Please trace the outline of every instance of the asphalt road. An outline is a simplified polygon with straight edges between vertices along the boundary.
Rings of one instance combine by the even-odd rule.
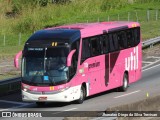
[[[160,93],[160,66],[160,62],[158,59],[156,62],[152,62],[149,66],[145,65],[143,72],[142,79],[135,83],[131,84],[126,92],[117,92],[117,90],[116,89],[92,96],[86,99],[83,104],[77,104],[73,102],[69,103],[49,103],[45,105],[45,106],[41,108],[37,107],[35,103],[30,103],[22,102],[21,99],[21,95],[20,93],[16,93],[11,95],[5,96],[0,98],[0,111],[8,111],[12,110],[23,111],[32,111],[30,110],[37,111],[41,111],[39,110],[46,111],[52,111],[52,115],[57,116],[64,116],[68,114],[70,114],[74,111],[105,111],[108,107],[112,107],[120,105],[127,104],[141,100],[146,98],[148,93],[149,97],[159,95]]]

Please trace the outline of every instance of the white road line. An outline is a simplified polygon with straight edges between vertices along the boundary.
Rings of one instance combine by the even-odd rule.
[[[130,95],[141,91],[142,90],[137,90],[139,91],[136,91],[126,94],[114,97],[114,98],[118,98]]]
[[[22,105],[27,104],[29,103],[18,102],[12,101],[0,100],[0,102],[2,102],[14,104],[19,104]]]
[[[142,61],[142,63],[146,63],[150,64],[154,62],[144,61]]]
[[[160,62],[160,60],[158,60],[156,61],[151,64],[147,65],[141,68],[143,68],[143,69],[154,64],[158,62]]]
[[[66,111],[69,111],[77,109],[78,108],[70,108],[72,109],[68,109],[63,111],[52,113],[53,114],[57,114],[62,113]]]
[[[78,108],[70,108],[72,109],[64,110],[65,111],[69,111],[77,109]]]
[[[143,72],[156,67],[159,66],[160,66],[160,64],[154,66],[152,67],[147,68],[149,69],[144,69],[142,70]]]
[[[155,58],[160,59],[160,57],[154,56],[150,56],[146,58]]]

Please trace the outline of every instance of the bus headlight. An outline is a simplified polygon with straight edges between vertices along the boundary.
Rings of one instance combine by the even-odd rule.
[[[68,87],[64,88],[58,90],[61,92],[62,92],[67,90],[71,87]]]
[[[26,88],[22,89],[26,92],[27,92],[27,89]]]
[[[29,90],[30,86],[25,85],[23,86],[22,84],[21,89],[26,92],[29,91],[31,90]]]

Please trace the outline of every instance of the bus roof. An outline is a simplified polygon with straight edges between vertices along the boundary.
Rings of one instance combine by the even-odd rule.
[[[113,21],[115,22],[105,22],[87,23],[80,23],[76,24],[66,25],[55,27],[47,28],[43,30],[40,30],[36,32],[29,38],[27,42],[36,41],[42,41],[46,40],[51,41],[56,41],[60,40],[62,42],[66,42],[71,43],[80,38],[81,36],[82,38],[97,35],[105,33],[103,32],[107,33],[118,30],[123,29],[135,27],[140,26],[138,22],[119,21]]]
[[[116,30],[129,28],[141,26],[140,25],[138,22],[121,21],[114,21],[112,22],[104,22],[88,23],[76,23],[78,24],[65,25],[57,27],[47,28],[47,30],[50,30],[58,28],[65,29],[73,29],[80,30],[81,32],[81,37],[86,37],[98,34],[103,34],[103,32],[107,32],[116,31]]]
[[[107,26],[107,29],[114,28],[121,26],[125,26],[125,25],[129,27],[130,27],[134,24],[137,24],[135,25],[139,26],[139,23],[137,22],[121,21],[114,21],[112,22],[102,22],[88,23],[80,23],[68,25],[65,25],[57,27],[52,27],[55,28],[62,28],[75,29],[79,29],[80,30],[89,28],[93,27],[92,28],[94,27],[95,29],[96,27],[98,28],[102,27],[101,28],[105,27],[106,28]],[[51,29],[53,28],[48,28]]]
[[[40,30],[36,32],[29,38],[27,42],[35,41],[39,40],[37,41],[45,41],[43,40],[47,41],[45,40],[50,41],[57,41],[57,43],[59,39],[60,42],[66,42],[68,43],[73,42],[78,39],[80,38],[80,31],[78,30],[67,29],[63,29],[57,28],[58,29],[46,30],[48,29],[44,30]]]

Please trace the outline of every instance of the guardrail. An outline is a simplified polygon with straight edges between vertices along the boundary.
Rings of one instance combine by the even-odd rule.
[[[16,91],[20,90],[20,85],[21,81],[20,77],[15,77],[17,78],[14,78],[3,80],[0,81],[0,96],[4,94],[10,93]],[[143,49],[149,47],[150,46],[151,47],[155,44],[160,43],[160,35],[159,37],[153,38],[146,41],[142,42],[142,45]]]
[[[151,47],[155,44],[159,43],[160,41],[160,35],[159,37],[153,38],[146,41],[142,42],[142,47],[145,48],[150,46]]]
[[[20,77],[16,77],[14,78],[2,80],[0,82],[0,96],[11,93],[19,91],[21,87],[20,84],[21,86],[20,82],[21,84],[21,78]]]

